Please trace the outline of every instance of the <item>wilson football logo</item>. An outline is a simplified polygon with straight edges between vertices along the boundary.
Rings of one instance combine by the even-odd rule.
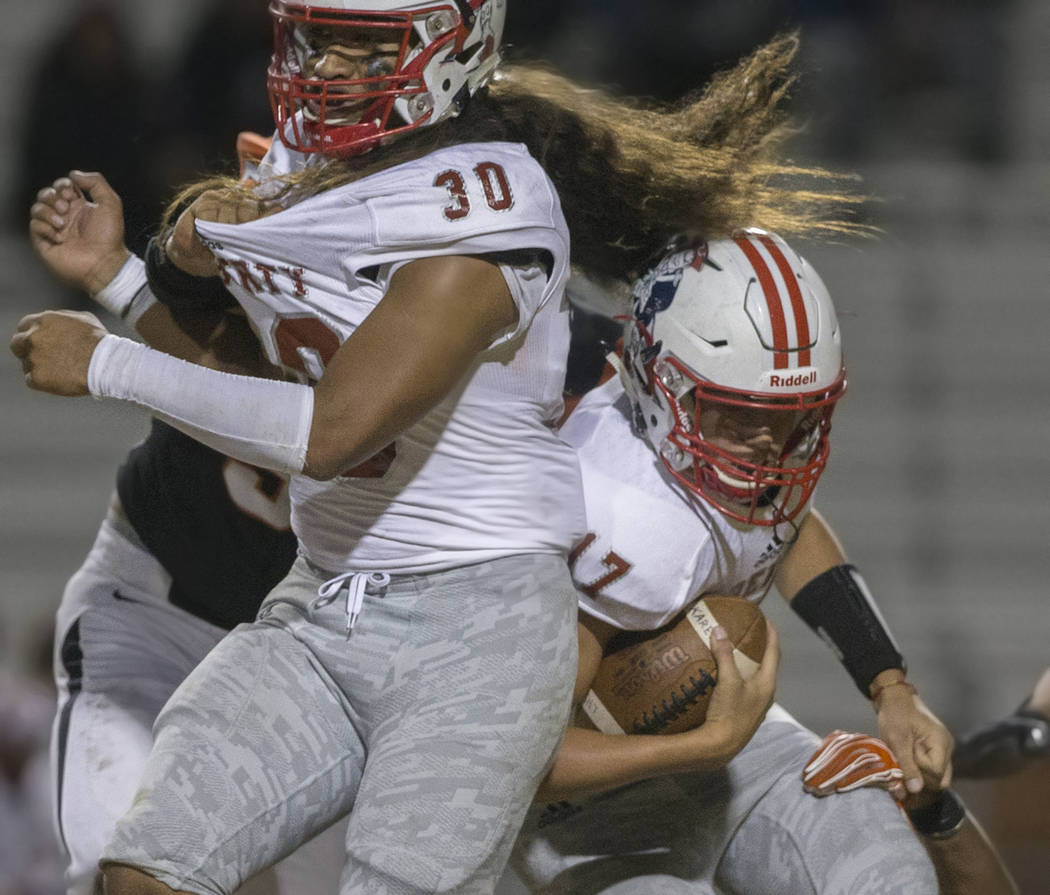
[[[686,663],[691,658],[686,651],[677,645],[670,647],[662,654],[645,663],[632,668],[630,673],[616,682],[613,691],[618,698],[625,700],[630,700],[646,685],[657,680],[674,669]]]

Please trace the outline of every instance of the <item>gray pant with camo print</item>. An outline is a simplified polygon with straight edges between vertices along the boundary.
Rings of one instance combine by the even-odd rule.
[[[938,890],[933,864],[888,792],[869,788],[819,799],[805,793],[799,775],[820,739],[775,704],[749,744],[721,771],[649,779],[578,803],[536,804],[530,812],[512,859],[520,878],[533,895],[839,895],[934,895]]]
[[[349,635],[344,600],[318,601],[317,590],[327,577],[300,559],[263,605],[258,622],[235,629],[192,673],[158,717],[154,747],[132,810],[121,819],[102,860],[138,867],[173,888],[203,895],[232,892],[242,880],[276,861],[341,816],[350,814],[340,893],[485,893],[493,890],[535,790],[560,739],[568,715],[576,662],[575,593],[562,557],[529,554],[430,575],[394,576],[388,585],[365,595],[362,612]]]

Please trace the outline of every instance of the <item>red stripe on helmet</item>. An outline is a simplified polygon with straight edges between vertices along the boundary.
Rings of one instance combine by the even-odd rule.
[[[760,240],[772,257],[787,287],[796,325],[797,343],[799,347],[798,365],[803,367],[811,365],[811,354],[808,347],[811,343],[808,317],[796,275],[782,251],[770,236],[761,236]]]
[[[780,296],[770,270],[763,257],[749,238],[740,236],[734,238],[734,242],[741,248],[757,275],[764,294],[771,321],[773,339],[774,369],[786,369],[789,365],[787,324]]]

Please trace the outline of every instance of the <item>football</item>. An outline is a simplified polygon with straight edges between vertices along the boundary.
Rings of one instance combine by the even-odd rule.
[[[711,633],[716,625],[722,625],[733,643],[736,664],[745,680],[756,671],[766,646],[766,619],[757,605],[737,596],[704,596],[661,629],[641,632],[622,632],[610,640],[582,709],[585,716],[601,732],[619,734],[675,734],[702,725],[717,677],[716,661],[709,648]]]

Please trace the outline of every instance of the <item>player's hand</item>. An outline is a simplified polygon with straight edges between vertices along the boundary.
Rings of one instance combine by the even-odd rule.
[[[903,774],[893,754],[884,742],[868,735],[835,730],[828,734],[803,768],[802,779],[805,791],[814,796],[823,797],[864,787],[875,787],[885,789],[899,799],[904,798]]]
[[[876,705],[879,734],[895,755],[903,773],[906,792],[913,795],[925,789],[940,790],[950,785],[952,773],[951,762],[953,739],[949,731],[929,710],[918,696],[908,686],[886,686],[879,694]]]
[[[744,681],[733,658],[734,644],[726,637],[712,636],[709,646],[717,664],[717,685],[714,687],[704,723],[697,730],[705,729],[708,735],[715,730],[719,732],[720,753],[725,753],[726,762],[744,748],[757,730],[773,702],[780,656],[778,635],[772,624],[767,620],[766,648],[758,669],[750,678]]]
[[[130,255],[124,243],[125,235],[122,201],[101,174],[74,171],[39,192],[30,210],[29,231],[31,244],[48,269],[64,282],[93,294],[103,288],[117,273]]]
[[[26,383],[30,388],[62,396],[83,396],[89,394],[87,383],[90,360],[98,343],[108,332],[91,313],[68,311],[49,311],[26,316],[20,321],[10,342],[11,352],[21,360]]]
[[[219,270],[214,256],[201,239],[196,229],[196,220],[201,220],[226,224],[241,224],[256,220],[278,210],[277,206],[252,198],[247,195],[242,196],[223,190],[210,190],[203,193],[180,215],[164,248],[169,260],[190,275],[205,277],[218,275]]]

